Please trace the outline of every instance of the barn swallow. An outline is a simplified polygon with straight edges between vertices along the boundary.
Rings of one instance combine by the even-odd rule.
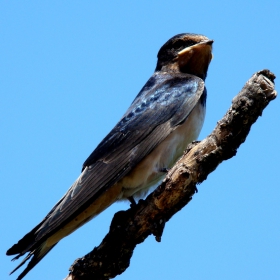
[[[118,200],[128,199],[134,204],[136,199],[145,196],[151,187],[159,183],[169,169],[183,153],[188,144],[197,138],[204,122],[206,97],[207,93],[204,82],[206,78],[208,67],[212,58],[212,45],[213,41],[202,35],[185,33],[174,36],[160,48],[155,72],[143,87],[119,122],[90,155],[83,164],[82,173],[65,194],[40,223],[7,251],[7,255],[18,255],[13,259],[17,259],[27,253],[26,257],[11,273],[23,265],[27,260],[31,259],[27,266],[17,279],[22,279],[60,240],[74,231],[97,215]]]

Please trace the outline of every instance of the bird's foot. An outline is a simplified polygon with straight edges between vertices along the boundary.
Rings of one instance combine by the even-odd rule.
[[[134,205],[135,207],[137,204],[133,197],[134,196],[131,196],[127,198],[131,204],[130,205],[131,209]]]
[[[170,169],[165,167],[160,169],[159,168],[159,172],[167,173]]]

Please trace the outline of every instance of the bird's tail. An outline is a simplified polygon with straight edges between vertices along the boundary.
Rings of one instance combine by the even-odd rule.
[[[9,249],[7,250],[6,255],[17,255],[11,260],[15,260],[19,258],[25,254],[28,253],[26,257],[23,260],[10,274],[14,272],[24,264],[27,260],[31,259],[27,266],[22,273],[18,276],[17,280],[20,280],[46,255],[56,244],[53,245],[49,247],[46,246],[46,241],[40,243],[36,242],[36,233],[38,229],[41,225],[43,223],[41,223],[38,225],[31,231]]]
[[[31,259],[27,266],[22,273],[18,276],[17,280],[21,280],[36,264],[40,262],[43,257],[54,247],[57,243],[51,246],[52,247],[47,247],[45,246],[46,242],[44,242],[38,247],[34,250],[29,252],[28,254],[23,260],[14,270],[10,272],[10,275],[16,271],[19,268],[28,260],[31,258]],[[18,259],[23,254],[19,254],[12,260]]]

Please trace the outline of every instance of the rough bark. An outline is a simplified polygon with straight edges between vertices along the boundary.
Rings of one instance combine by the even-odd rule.
[[[70,268],[70,272],[68,276],[65,280],[108,279],[113,278],[126,270],[130,263],[130,259],[137,244],[142,243],[151,233],[155,236],[157,241],[160,241],[163,231],[165,223],[177,212],[189,202],[196,191],[196,185],[206,179],[209,173],[215,170],[220,163],[236,155],[237,149],[245,140],[253,123],[255,122],[269,102],[275,98],[277,94],[274,88],[274,82],[275,76],[268,70],[263,70],[254,74],[247,82],[241,91],[232,101],[232,105],[225,115],[219,122],[211,134],[202,141],[190,144],[182,157],[168,173],[160,186],[144,200],[140,200],[138,204],[127,210],[116,213],[112,221],[109,232],[105,237],[100,245],[96,247],[88,254],[81,258],[76,260]]]

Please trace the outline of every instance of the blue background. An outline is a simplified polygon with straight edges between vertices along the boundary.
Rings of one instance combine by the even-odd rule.
[[[10,262],[10,258],[5,256],[6,250],[39,222],[66,191],[78,176],[83,162],[96,146],[118,121],[155,68],[157,52],[163,43],[176,34],[186,32],[203,34],[214,40],[214,58],[210,66],[206,82],[208,91],[207,114],[204,126],[199,139],[206,137],[229,107],[233,98],[255,71],[267,68],[280,76],[279,1],[94,1],[0,1],[0,80],[1,100],[0,104],[1,154],[0,170],[1,182],[1,238],[0,247],[1,279],[15,279],[18,272],[8,278],[8,274],[19,262]],[[198,189],[190,204],[172,218],[166,227],[160,244],[152,236],[136,248],[129,269],[116,279],[280,279],[280,219],[279,163],[279,98],[270,104],[253,127],[246,141],[238,151],[237,156],[219,166]],[[99,244],[107,231],[114,212],[129,208],[129,203],[121,202],[112,206],[95,219],[70,236],[61,241],[25,278],[30,280],[62,279],[67,275],[69,267],[75,259],[82,256]],[[276,78],[276,90],[279,82]]]

